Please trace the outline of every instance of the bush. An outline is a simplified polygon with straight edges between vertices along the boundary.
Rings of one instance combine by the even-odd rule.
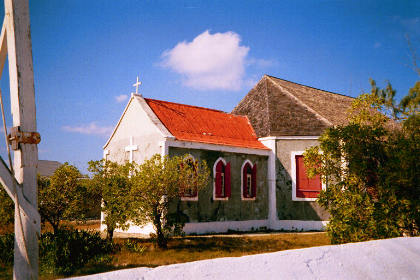
[[[10,234],[0,235],[0,265],[5,266],[7,266],[13,264],[14,254],[14,234]]]
[[[67,230],[60,229],[55,233],[45,233],[41,235],[40,250],[40,270],[45,273],[55,274],[70,275],[76,270],[88,264],[99,263],[107,263],[111,261],[111,257],[106,256],[114,251],[114,245],[111,243],[101,238],[98,232],[93,233],[91,232],[65,229]]]
[[[308,167],[308,175],[320,174],[329,187],[321,193],[317,202],[331,214],[330,222],[326,228],[332,243],[358,242],[372,239],[389,238],[401,236],[415,236],[420,234],[420,126],[420,100],[413,104],[413,110],[409,112],[405,110],[403,106],[394,107],[393,96],[394,92],[389,84],[385,95],[379,98],[377,94],[364,94],[354,101],[350,113],[349,124],[327,128],[319,139],[319,146],[311,147],[305,151],[305,163]],[[394,122],[386,116],[387,110],[393,112]],[[415,85],[420,90],[420,81]],[[376,86],[372,92],[378,92]]]
[[[143,245],[135,240],[134,240],[129,239],[124,242],[124,248],[128,251],[134,253],[136,253],[143,254],[146,249],[146,246]]]

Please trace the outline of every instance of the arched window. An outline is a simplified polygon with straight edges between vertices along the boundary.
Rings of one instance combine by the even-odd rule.
[[[212,197],[216,200],[226,200],[231,196],[230,163],[226,163],[226,162],[223,158],[219,158],[215,163],[213,169],[214,179],[214,197]]]
[[[242,177],[241,180],[242,185],[241,189],[242,195],[242,199],[245,200],[249,199],[254,200],[256,197],[257,186],[256,182],[257,182],[256,178],[257,174],[257,166],[256,164],[252,164],[249,160],[246,160],[243,164],[241,170]]]
[[[185,186],[180,189],[181,200],[191,200],[195,201],[198,200],[198,190],[197,186]],[[189,166],[194,168],[195,170],[195,160],[193,156],[191,155],[187,155],[184,160],[185,161],[181,164],[181,168],[185,165],[189,165]]]

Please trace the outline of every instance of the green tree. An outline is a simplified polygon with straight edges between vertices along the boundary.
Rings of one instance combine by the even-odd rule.
[[[143,225],[149,222],[153,223],[157,236],[157,243],[160,248],[166,248],[168,234],[178,226],[168,221],[168,207],[171,201],[180,197],[180,192],[196,192],[208,184],[209,170],[205,161],[195,161],[188,157],[162,157],[157,154],[150,159],[138,166],[132,176],[133,184],[131,195],[133,199],[133,222],[138,225]]]
[[[125,229],[129,228],[129,223],[131,204],[132,200],[130,194],[132,183],[130,176],[133,169],[133,164],[127,163],[122,165],[109,161],[102,160],[98,161],[90,161],[88,169],[93,175],[91,184],[97,194],[101,197],[102,201],[101,211],[104,213],[104,219],[103,223],[107,226],[107,238],[112,241],[114,230],[118,228]]]
[[[54,173],[51,177],[46,177],[38,176],[38,188],[39,210],[42,220],[48,222],[52,227],[55,233],[59,229],[60,223],[63,219],[73,220],[77,219],[78,220],[83,219],[88,209],[86,209],[86,202],[90,197],[89,193],[86,187],[81,184],[82,175],[76,167],[67,163],[63,163]]]
[[[384,90],[376,88],[376,84],[372,81],[372,94],[364,94],[355,100],[349,113],[349,123],[346,125],[328,128],[320,137],[318,146],[307,149],[305,153],[305,163],[309,168],[309,175],[320,174],[327,183],[327,189],[321,192],[318,202],[331,213],[330,222],[326,229],[333,243],[338,243],[368,240],[374,238],[385,238],[406,235],[419,235],[420,215],[420,186],[419,182],[420,174],[420,133],[419,100],[417,96],[419,82],[397,105],[394,99],[395,91],[389,83]]]
[[[14,203],[5,190],[3,186],[0,186],[0,227],[4,228],[6,227],[14,221]]]

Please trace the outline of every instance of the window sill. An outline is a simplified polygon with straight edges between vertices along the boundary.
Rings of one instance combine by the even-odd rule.
[[[181,201],[198,201],[198,196],[194,197],[181,197]]]
[[[315,201],[318,199],[316,198],[306,198],[294,197],[293,196],[292,201]]]
[[[242,201],[255,201],[256,197],[242,197]]]
[[[218,201],[228,201],[229,197],[213,197],[213,200]]]

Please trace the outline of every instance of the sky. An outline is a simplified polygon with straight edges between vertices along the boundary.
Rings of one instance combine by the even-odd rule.
[[[87,161],[102,159],[102,149],[126,106],[137,76],[142,83],[138,92],[145,97],[212,108],[230,112],[254,85],[266,74],[302,84],[355,97],[370,90],[369,78],[375,79],[380,86],[385,86],[388,80],[397,90],[397,99],[403,97],[419,78],[413,69],[410,45],[420,56],[420,1],[309,1],[206,1],[194,0],[188,1],[30,0],[30,14],[38,130],[42,139],[39,145],[39,158],[72,163],[86,173]],[[0,84],[5,99],[7,124],[11,126],[7,65]],[[6,159],[5,145],[0,145],[0,155]],[[4,17],[4,3],[0,3],[0,16]]]

